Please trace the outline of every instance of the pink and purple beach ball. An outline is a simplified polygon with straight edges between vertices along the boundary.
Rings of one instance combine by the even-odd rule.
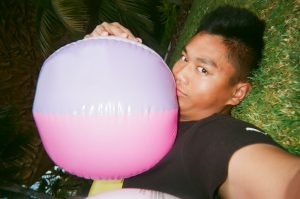
[[[113,37],[100,37],[81,40],[67,45],[54,52],[43,64],[39,77],[33,107],[33,115],[42,141],[46,151],[52,160],[59,166],[69,172],[81,177],[96,179],[109,179],[124,178],[136,175],[149,169],[159,162],[170,149],[176,137],[178,104],[177,105],[175,83],[171,72],[160,56],[145,45],[125,39]]]

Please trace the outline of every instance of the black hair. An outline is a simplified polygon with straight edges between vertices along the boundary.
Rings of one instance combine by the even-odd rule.
[[[229,60],[231,60],[237,68],[239,73],[238,79],[241,80],[247,79],[253,70],[257,69],[261,60],[264,47],[264,42],[263,38],[265,27],[265,22],[257,17],[254,13],[244,8],[233,7],[229,5],[225,5],[219,7],[211,12],[204,16],[200,23],[198,30],[198,32],[208,32],[206,33],[222,36],[225,44],[229,50]]]

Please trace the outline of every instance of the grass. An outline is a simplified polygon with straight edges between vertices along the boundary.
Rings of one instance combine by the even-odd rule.
[[[299,63],[300,53],[300,3],[296,0],[280,0],[276,1],[262,0],[258,1],[246,0],[216,0],[212,1],[194,0],[190,13],[184,26],[176,48],[170,60],[169,65],[173,65],[180,55],[182,48],[190,38],[196,31],[202,16],[209,11],[225,3],[250,9],[260,17],[265,20],[267,24],[265,36],[266,47],[264,53],[264,58],[258,71],[254,74],[253,81],[253,89],[245,100],[233,110],[233,116],[254,124],[266,131],[271,137],[289,151],[300,156],[300,108],[299,104],[300,94],[300,68]]]

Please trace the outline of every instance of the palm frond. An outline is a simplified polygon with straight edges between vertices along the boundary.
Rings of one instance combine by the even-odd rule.
[[[7,146],[11,141],[15,139],[16,135],[17,137],[16,127],[13,120],[15,116],[15,112],[11,106],[2,106],[4,107],[0,107],[0,149],[1,159],[3,151],[5,150]]]
[[[83,1],[68,0],[40,0],[36,3],[37,9],[36,21],[38,40],[43,56],[46,57],[54,51],[58,47],[58,43],[69,33],[73,38],[81,37],[85,31],[88,19],[87,8]]]
[[[155,25],[157,21],[154,16],[156,11],[157,1],[153,1],[147,0],[143,1],[125,0],[113,0],[111,1],[101,1],[99,5],[98,12],[98,18],[99,22],[105,21],[110,22],[119,22],[123,25],[128,28],[137,36],[142,38],[144,42],[157,50],[159,49],[158,41],[155,37]]]
[[[16,123],[15,124],[16,116],[16,109],[10,106],[4,106],[0,108],[0,138],[1,142],[0,153],[0,179],[13,181],[26,180],[31,175],[31,171],[29,168],[31,165],[31,163],[35,157],[35,154],[31,142],[34,134],[30,132],[17,132]]]
[[[132,0],[127,0],[119,1],[121,0],[116,0],[116,5],[118,9],[121,14],[121,20],[125,22],[125,23],[129,25],[133,22],[135,26],[138,30],[141,29],[146,30],[150,33],[153,33],[154,29],[154,23],[151,19],[151,12],[152,11],[148,10],[151,5],[150,3],[147,7],[146,1],[138,1],[134,3]]]
[[[104,21],[109,22],[114,22],[119,21],[120,15],[120,14],[116,8],[114,0],[110,1],[101,1],[99,5],[98,12],[98,20],[102,22]]]
[[[53,50],[54,49],[53,42],[54,40],[55,42],[55,38],[59,38],[62,34],[63,30],[62,32],[63,27],[60,21],[50,9],[46,9],[42,14],[39,20],[38,35],[38,41],[39,41],[42,53],[45,57],[49,55]]]
[[[88,21],[88,9],[86,4],[81,0],[53,0],[51,1],[54,11],[60,20],[64,25],[70,32],[74,32],[84,33],[86,30],[87,25]]]

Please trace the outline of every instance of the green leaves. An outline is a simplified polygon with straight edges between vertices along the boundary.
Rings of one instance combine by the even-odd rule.
[[[104,21],[111,22],[118,22],[120,23],[132,31],[138,36],[142,38],[144,42],[154,48],[159,49],[159,39],[156,38],[158,30],[158,27],[162,27],[159,18],[159,12],[157,8],[160,2],[159,0],[154,1],[150,0],[139,1],[135,0],[112,0],[110,1],[104,0],[40,0],[37,3],[37,13],[36,17],[38,40],[43,56],[46,57],[61,45],[68,43],[72,40],[82,38],[87,31],[89,26],[91,30],[98,24]]]
[[[0,180],[16,181],[21,180],[26,180],[31,173],[29,169],[34,158],[35,158],[35,154],[34,147],[31,142],[33,134],[29,132],[18,132],[15,124],[16,114],[16,110],[10,106],[2,106],[0,109],[0,162]]]
[[[158,1],[152,1],[148,0],[144,1],[128,0],[117,0],[107,1],[103,0],[99,2],[97,13],[98,11],[97,20],[99,23],[104,21],[111,22],[119,22],[127,28],[131,30],[135,35],[142,38],[145,43],[154,47],[154,48],[158,46],[158,42],[155,38],[155,25],[160,22],[154,16],[158,14],[156,7]]]
[[[65,36],[67,32],[71,38],[75,39],[83,36],[85,32],[88,20],[88,8],[84,1],[72,0],[40,0],[37,4],[37,9],[36,22],[37,26],[38,42],[41,48],[42,53],[45,58],[56,49],[58,44],[64,35]]]
[[[68,29],[69,31],[74,32],[84,33],[85,32],[88,20],[88,10],[87,6],[83,1],[77,0],[51,0],[53,9],[59,20],[63,23],[64,27]]]
[[[58,19],[55,15],[50,9],[45,9],[47,10],[44,10],[41,16],[38,20],[38,40],[43,56],[47,56],[53,51],[54,47],[52,43],[55,39],[56,38],[62,35],[62,25]]]

